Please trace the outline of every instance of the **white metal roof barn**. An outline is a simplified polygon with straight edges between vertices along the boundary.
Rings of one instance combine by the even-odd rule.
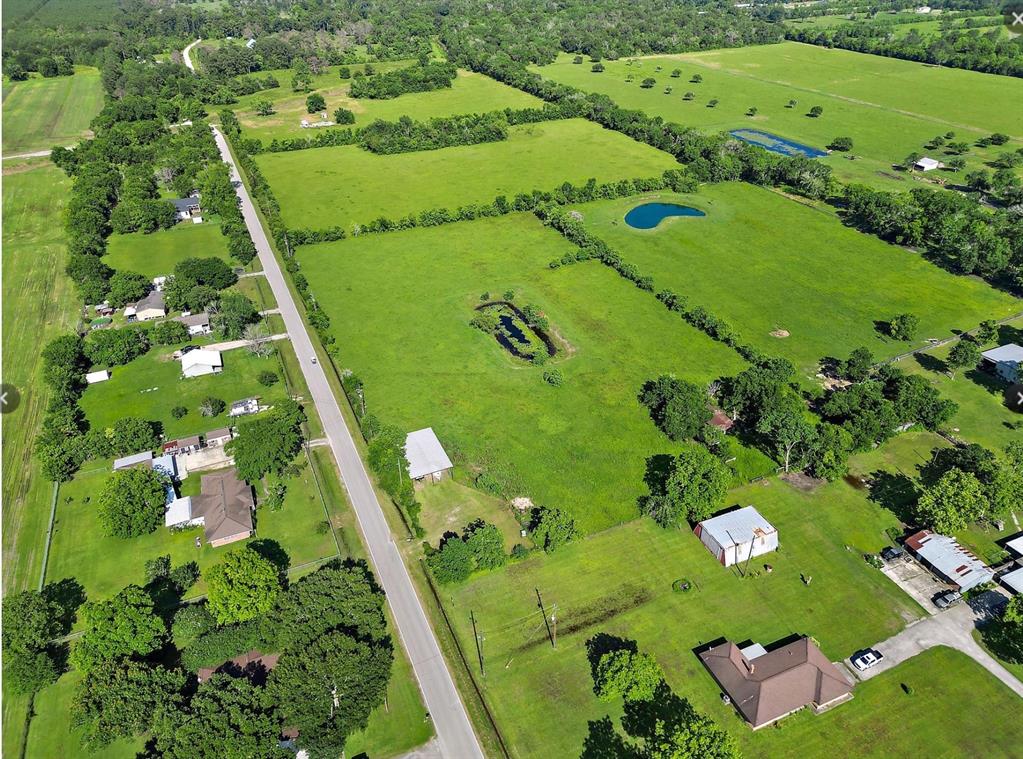
[[[430,476],[434,479],[440,479],[444,472],[451,469],[453,465],[431,427],[407,433],[405,453],[409,466],[409,475],[414,481]]]
[[[727,567],[759,555],[776,550],[778,546],[778,532],[752,505],[728,512],[703,521],[696,525],[694,532],[722,565]]]

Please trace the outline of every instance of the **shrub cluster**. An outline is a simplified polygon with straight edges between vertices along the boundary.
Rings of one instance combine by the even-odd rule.
[[[432,62],[399,69],[371,76],[357,77],[352,82],[349,95],[354,98],[379,99],[392,99],[406,93],[429,91],[451,87],[457,75],[456,65],[446,62]]]

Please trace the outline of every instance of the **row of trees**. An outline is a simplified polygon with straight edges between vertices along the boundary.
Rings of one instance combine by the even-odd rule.
[[[483,113],[432,119],[427,122],[414,121],[407,116],[401,116],[397,122],[377,120],[360,130],[358,144],[373,153],[388,154],[439,149],[459,145],[468,145],[506,140],[508,135],[508,123],[501,112]]]
[[[836,47],[866,53],[1009,76],[1023,77],[1023,51],[1016,42],[1003,34],[1000,27],[987,31],[972,29],[954,29],[926,35],[913,28],[905,35],[893,34],[891,25],[876,21],[865,21],[825,28],[788,28],[786,32],[789,39],[826,47]]]
[[[916,188],[907,193],[876,190],[860,185],[850,185],[845,188],[843,202],[846,222],[859,229],[898,244],[922,247],[935,262],[957,273],[976,274],[991,279],[1012,279],[1018,287],[1023,287],[1023,217],[1001,209],[984,208],[969,198],[953,192]]]
[[[359,99],[392,99],[404,94],[450,88],[457,75],[456,65],[445,62],[427,62],[422,60],[416,65],[401,68],[371,76],[358,77],[352,80],[349,96]]]

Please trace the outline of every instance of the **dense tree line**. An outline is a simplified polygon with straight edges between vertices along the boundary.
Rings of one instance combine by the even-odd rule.
[[[404,115],[396,122],[374,121],[359,132],[359,144],[371,153],[390,154],[437,149],[459,145],[468,145],[506,140],[508,135],[508,125],[503,114],[498,113],[476,114],[431,119],[427,122],[417,122]]]
[[[70,723],[81,731],[83,744],[94,752],[117,740],[149,735],[147,755],[184,758],[228,755],[268,757],[281,755],[278,744],[283,728],[298,729],[297,745],[317,756],[340,755],[349,735],[364,728],[372,711],[384,702],[394,653],[383,610],[384,597],[365,566],[334,561],[286,587],[280,566],[264,556],[256,543],[227,553],[222,562],[209,569],[210,601],[181,606],[168,626],[168,616],[153,596],[179,571],[154,565],[147,586],[130,585],[107,601],[86,603],[79,612],[84,625],[82,637],[72,645],[70,661],[83,676],[73,694]],[[4,613],[24,623],[16,635],[5,628],[5,675],[16,671],[14,649],[36,651],[62,630],[58,609],[37,593],[5,598]],[[280,654],[276,666],[262,679],[238,673],[217,673],[197,685],[193,672],[201,666],[216,666],[251,649]],[[174,642],[185,647],[178,653],[170,644],[172,630]],[[254,575],[267,578],[265,584],[252,581]],[[198,578],[192,573],[183,582],[190,584]]]
[[[848,224],[897,244],[922,247],[935,262],[959,274],[977,274],[989,279],[1014,281],[1016,287],[1023,288],[1023,216],[999,209],[984,208],[971,199],[957,193],[916,188],[905,194],[876,190],[860,185],[848,185],[844,193],[845,219]]]
[[[895,35],[890,25],[873,21],[863,21],[829,28],[809,29],[788,29],[786,33],[789,39],[821,46],[842,48],[853,51],[1009,76],[1023,77],[1023,41],[1007,37],[1000,26],[987,32],[974,29],[953,29],[931,34],[922,34],[913,28],[906,35]]]
[[[400,68],[377,74],[371,77],[366,76],[354,78],[349,91],[350,97],[372,99],[392,99],[404,94],[450,88],[457,75],[457,69],[455,65],[445,62],[429,62],[421,61],[418,65]]]

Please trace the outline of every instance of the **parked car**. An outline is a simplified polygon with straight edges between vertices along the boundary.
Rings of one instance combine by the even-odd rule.
[[[903,548],[896,546],[888,546],[881,550],[880,556],[887,562],[891,562],[904,557],[906,552]]]
[[[961,594],[957,591],[951,590],[947,590],[936,595],[933,600],[934,604],[940,609],[945,609],[959,602],[962,598]]]
[[[867,670],[880,662],[884,657],[880,652],[873,649],[866,649],[854,654],[851,658],[851,662],[855,668],[861,671]]]

